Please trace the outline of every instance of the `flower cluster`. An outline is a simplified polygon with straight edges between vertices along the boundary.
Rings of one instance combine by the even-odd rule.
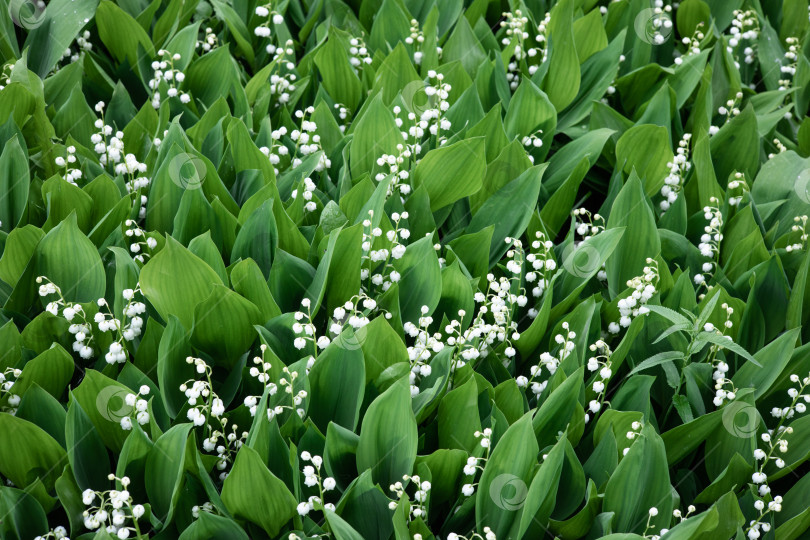
[[[633,292],[628,296],[619,300],[617,303],[620,315],[620,319],[618,323],[611,323],[609,326],[609,332],[615,334],[619,332],[621,328],[626,328],[630,326],[632,319],[649,312],[645,306],[649,301],[657,292],[656,287],[659,280],[659,271],[657,263],[654,259],[647,258],[646,263],[641,276],[637,276],[627,281],[627,285]]]
[[[22,370],[14,368],[7,368],[2,372],[0,372],[0,403],[7,397],[7,406],[1,408],[2,410],[14,414],[21,400],[20,396],[12,393],[11,391],[17,379],[21,376]]]
[[[775,428],[767,430],[761,436],[761,440],[766,444],[765,449],[758,448],[754,450],[754,458],[759,462],[752,476],[752,481],[756,488],[754,507],[757,512],[756,518],[750,521],[746,532],[749,539],[754,540],[770,530],[771,524],[765,520],[768,515],[781,512],[783,500],[781,496],[772,496],[766,471],[766,466],[775,466],[778,470],[783,468],[788,464],[778,455],[788,453],[788,437],[793,434],[793,427],[784,425],[785,420],[792,418],[796,413],[801,414],[807,411],[807,403],[810,403],[810,394],[804,393],[810,383],[810,374],[802,380],[797,374],[791,374],[790,379],[791,383],[798,385],[788,389],[787,393],[791,400],[789,406],[784,408],[773,408],[772,415],[780,420]]]
[[[296,153],[306,156],[322,150],[320,143],[320,135],[316,134],[317,127],[316,123],[307,119],[307,115],[311,116],[314,112],[314,107],[310,106],[303,110],[298,110],[294,112],[295,117],[301,120],[301,130],[295,129],[290,132],[290,137],[296,144],[295,152],[293,152],[292,167],[294,168],[302,163],[301,158],[297,157]],[[315,168],[316,171],[323,171],[331,166],[331,162],[324,153]]]
[[[469,537],[450,532],[447,536],[447,540],[497,540],[497,537],[490,527],[486,526],[483,529],[485,535],[474,533]]]
[[[297,371],[291,371],[285,365],[282,369],[283,376],[279,379],[279,384],[284,390],[285,394],[290,394],[291,406],[281,405],[280,404],[273,407],[269,407],[266,412],[269,421],[271,421],[277,416],[283,413],[285,409],[294,410],[301,418],[305,418],[305,410],[300,407],[307,396],[306,390],[294,391],[294,382],[298,375]]]
[[[463,472],[465,476],[470,477],[470,482],[466,483],[462,486],[462,494],[467,497],[472,496],[475,492],[475,486],[478,484],[474,482],[475,476],[479,470],[483,472],[484,466],[488,460],[491,446],[492,429],[486,428],[482,431],[476,431],[474,434],[476,438],[480,439],[479,444],[484,450],[485,455],[481,457],[472,456],[468,458],[463,468]]]
[[[127,219],[125,223],[126,228],[125,235],[130,243],[129,249],[132,254],[134,259],[139,262],[144,263],[146,258],[150,257],[157,246],[157,239],[147,236],[145,231],[137,225],[136,221]],[[141,207],[144,214],[145,212],[145,207]]]
[[[791,231],[795,233],[799,233],[799,241],[796,243],[787,245],[785,249],[788,252],[797,251],[801,251],[805,249],[806,243],[808,238],[807,227],[808,215],[803,215],[794,217],[794,224],[791,228]]]
[[[779,90],[786,90],[791,88],[793,78],[796,74],[800,50],[800,43],[798,38],[794,37],[789,37],[785,40],[789,50],[785,52],[784,57],[786,64],[781,66],[780,70],[784,78],[779,80]]]
[[[126,342],[134,341],[142,332],[144,321],[141,316],[146,310],[145,302],[135,301],[135,295],[141,293],[140,288],[136,285],[136,289],[126,289],[121,292],[126,303],[123,308],[123,320],[116,319],[104,297],[97,300],[99,311],[95,314],[94,319],[100,331],[105,332],[112,331],[115,335],[105,359],[108,364],[123,363],[127,361]],[[102,313],[101,308],[107,308],[107,313]]]
[[[752,10],[745,11],[739,10],[735,10],[733,14],[734,18],[731,23],[731,27],[729,31],[731,35],[728,39],[727,51],[734,55],[736,67],[740,67],[738,52],[740,47],[743,48],[742,52],[745,64],[752,64],[756,58],[756,48],[760,32],[759,20],[756,11]]]
[[[526,255],[526,261],[530,263],[532,268],[525,273],[525,279],[527,283],[535,284],[531,292],[533,297],[538,298],[542,296],[550,283],[549,274],[557,269],[557,264],[553,256],[553,242],[547,238],[543,232],[537,231],[535,234],[535,239],[531,244],[532,251]],[[529,311],[529,316],[534,319],[537,315],[537,310],[532,307]]]
[[[652,518],[656,517],[660,511],[655,507],[651,507],[648,511],[648,515],[643,536],[645,538],[649,538],[649,540],[660,540],[661,536],[668,532],[668,529],[663,529],[659,531],[659,534],[650,534],[650,536],[647,536],[652,529],[654,529],[654,524],[651,523]]]
[[[726,400],[730,401],[735,399],[737,391],[731,379],[726,376],[730,368],[726,362],[716,358],[717,354],[721,346],[714,343],[709,350],[708,362],[714,367],[712,378],[715,383],[715,396],[712,401],[716,407],[720,407]],[[720,307],[725,311],[726,319],[721,329],[716,328],[713,324],[708,322],[704,324],[704,331],[717,333],[718,335],[728,337],[725,333],[733,327],[733,321],[730,319],[734,312],[733,308],[724,302]]]
[[[771,159],[777,155],[785,152],[789,149],[777,138],[774,138],[772,141],[778,152],[772,153],[774,152],[768,154],[768,159]],[[786,113],[789,114],[791,113]]]
[[[77,185],[76,179],[77,180],[83,176],[81,170],[75,167],[77,161],[76,154],[76,147],[72,145],[66,148],[66,157],[57,156],[54,161],[56,166],[60,168],[64,168],[64,171],[61,175],[64,180],[73,185]]]
[[[661,189],[661,195],[665,198],[660,203],[661,211],[666,211],[677,199],[682,189],[685,178],[691,168],[691,164],[689,160],[689,148],[691,137],[691,133],[685,133],[678,145],[673,161],[666,163],[670,170],[669,174],[665,179],[665,184]]]
[[[192,507],[191,511],[193,519],[198,519],[202,513],[215,513],[215,508],[211,502],[205,502],[201,505],[196,505]]]
[[[454,347],[451,363],[451,369],[462,367],[467,363],[488,356],[491,350],[503,346],[504,365],[508,365],[516,353],[512,343],[520,338],[514,317],[518,308],[526,306],[528,300],[519,284],[524,262],[521,241],[507,237],[506,242],[514,245],[507,253],[508,260],[506,267],[509,277],[505,276],[497,277],[491,273],[487,274],[487,293],[479,292],[474,293],[474,300],[479,306],[475,317],[469,327],[462,331],[461,322],[455,319],[445,326],[447,345]],[[458,316],[463,320],[466,313],[461,309]],[[433,338],[440,339],[438,334]]]
[[[720,243],[723,238],[722,232],[723,224],[723,217],[721,212],[717,206],[704,206],[704,218],[710,223],[704,227],[704,233],[701,238],[698,248],[702,256],[712,260],[702,264],[702,272],[695,275],[693,279],[696,285],[701,286],[706,286],[707,290],[712,289],[707,283],[713,275],[714,269],[718,262]],[[713,205],[717,205],[719,202],[717,198],[711,196],[710,201]],[[701,294],[700,299],[705,295]]]
[[[429,309],[426,305],[421,308],[422,315],[418,320],[418,326],[410,322],[406,322],[403,326],[405,333],[413,339],[413,345],[407,347],[411,369],[410,374],[410,384],[411,396],[414,397],[419,394],[420,390],[416,383],[418,377],[428,377],[432,371],[429,361],[433,354],[437,353],[444,349],[445,345],[442,340],[442,335],[438,332],[431,334],[427,328],[433,323],[433,318],[428,315]],[[457,326],[452,324],[448,326]]]
[[[173,54],[168,51],[162,49],[157,52],[161,59],[152,62],[151,66],[154,71],[153,79],[149,81],[149,88],[153,91],[151,100],[152,106],[156,109],[160,108],[161,98],[160,87],[161,83],[165,83],[166,91],[166,95],[170,98],[179,97],[180,101],[185,104],[190,102],[191,98],[189,94],[179,89],[179,85],[185,80],[185,74],[180,70],[175,68],[175,63],[181,60],[182,56],[178,53]]]
[[[411,153],[415,156],[421,152],[421,141],[427,132],[436,138],[436,142],[440,145],[444,144],[447,140],[443,133],[451,128],[451,121],[442,115],[450,106],[448,99],[452,86],[444,82],[444,74],[438,73],[434,70],[428,70],[428,80],[423,88],[427,99],[424,110],[421,110],[419,116],[413,111],[407,114],[409,125],[407,130],[401,132],[403,138],[410,147]],[[402,127],[404,122],[399,116],[399,107],[394,107],[397,126]]]
[[[682,38],[682,43],[685,47],[685,52],[673,60],[676,65],[682,65],[684,58],[698,54],[701,52],[700,45],[705,36],[701,30],[704,24],[702,21],[696,26],[692,36],[686,36]]]
[[[550,24],[550,11],[544,15],[544,19],[537,27],[537,34],[535,37],[535,41],[539,44],[534,54],[531,53],[531,48],[529,52],[530,56],[534,56],[538,53],[540,53],[540,59],[541,63],[545,63],[548,58],[548,54],[549,50],[548,45],[548,36]],[[534,65],[529,68],[530,75],[534,75],[539,66]]]
[[[508,62],[506,77],[512,91],[516,90],[519,85],[520,80],[519,61],[527,56],[535,56],[537,52],[536,48],[531,48],[527,51],[524,47],[524,40],[529,39],[529,34],[525,30],[529,20],[518,8],[514,13],[508,12],[503,13],[504,18],[500,23],[501,28],[505,28],[505,34],[501,41],[502,45],[508,46],[515,40],[513,56],[515,60]]]
[[[744,178],[743,174],[739,172],[734,172],[734,179],[728,182],[728,202],[730,206],[738,206],[742,199],[745,193],[750,191],[750,188]],[[730,194],[736,190],[739,194],[732,195]]]
[[[271,43],[266,46],[267,53],[273,55],[272,62],[275,66],[274,71],[270,76],[270,84],[269,88],[271,95],[277,96],[276,106],[280,106],[289,102],[291,93],[296,90],[295,82],[298,78],[294,72],[295,64],[289,58],[295,59],[294,44],[292,40],[287,40],[283,46],[276,46]]]
[[[47,540],[51,539],[58,540],[70,540],[66,529],[62,526],[57,526],[44,535],[41,535],[34,537],[34,540]]]
[[[219,42],[217,36],[213,31],[211,27],[206,27],[204,31],[204,35],[202,39],[196,42],[195,48],[201,48],[203,51],[203,53],[211,51],[219,46]]]
[[[420,49],[425,39],[424,35],[419,26],[419,22],[415,19],[410,20],[410,30],[409,35],[405,40],[406,44],[414,46],[413,58],[416,65],[420,65],[423,57],[423,53]],[[441,48],[437,46],[437,53],[441,54]]]
[[[271,35],[270,24],[277,25],[283,24],[284,20],[283,16],[276,11],[273,11],[272,2],[267,4],[255,7],[255,14],[264,19],[261,24],[254,29],[255,36],[269,38]]]
[[[90,530],[96,530],[104,527],[107,533],[113,535],[122,540],[127,539],[133,532],[137,537],[141,537],[141,531],[137,521],[145,515],[145,509],[143,505],[133,503],[132,497],[127,489],[131,480],[126,476],[119,478],[110,473],[108,479],[119,483],[123,489],[119,490],[115,489],[99,492],[89,489],[85,490],[82,494],[82,502],[87,507],[82,514],[85,527]]]
[[[295,312],[294,317],[296,322],[292,324],[292,328],[297,337],[294,340],[293,346],[299,350],[303,350],[307,346],[307,341],[311,341],[315,346],[315,354],[317,357],[317,351],[324,349],[328,346],[331,340],[326,336],[317,336],[317,328],[313,321],[311,309],[311,300],[305,297],[301,302],[302,307],[307,311],[299,311]]]
[[[404,474],[403,479],[404,482],[412,482],[415,487],[413,498],[416,504],[410,505],[409,520],[420,518],[426,521],[428,507],[427,502],[428,494],[432,486],[430,482],[422,479],[417,475],[409,476]],[[399,481],[389,486],[389,490],[394,493],[397,500],[399,500],[407,497],[406,488],[403,483]],[[389,503],[389,509],[395,510],[397,506],[397,502],[393,501]]]
[[[524,146],[528,148],[532,147],[537,148],[542,147],[543,143],[542,139],[543,131],[541,129],[523,137],[521,141]]]
[[[672,32],[673,23],[671,18],[672,8],[670,5],[663,5],[663,0],[655,0],[653,10],[653,14],[648,23],[651,27],[653,44],[659,45],[663,44]]]
[[[67,301],[62,294],[61,289],[54,283],[44,276],[37,276],[36,281],[39,286],[38,292],[40,297],[45,297],[56,294],[58,299],[51,301],[46,305],[45,310],[55,316],[59,315],[60,309],[62,315],[70,324],[69,331],[74,337],[73,350],[79,354],[82,359],[90,359],[94,353],[92,346],[94,341],[91,327],[83,307],[79,304]]]
[[[310,511],[327,509],[333,511],[335,510],[335,505],[331,503],[325,503],[325,493],[334,490],[336,486],[336,482],[334,478],[330,477],[323,477],[321,471],[323,460],[321,456],[315,455],[311,455],[307,450],[301,453],[302,461],[311,463],[311,465],[305,465],[302,470],[304,477],[304,484],[308,487],[318,487],[319,496],[310,496],[306,502],[301,502],[297,507],[297,511],[299,515],[304,516],[308,515]]]
[[[389,197],[395,192],[399,192],[403,198],[409,194],[411,190],[410,184],[408,183],[409,173],[406,160],[412,156],[411,147],[401,144],[397,144],[398,155],[383,154],[376,162],[378,166],[386,168],[388,172],[381,172],[376,174],[375,179],[380,182],[388,175],[392,175],[392,180],[388,188],[387,197]],[[399,112],[399,106],[394,106],[395,113]]]
[[[125,396],[125,403],[129,410],[129,414],[120,418],[120,425],[123,430],[128,431],[133,429],[133,416],[138,425],[145,425],[149,423],[150,417],[148,410],[148,402],[145,398],[150,392],[150,387],[143,385],[139,387],[138,394],[130,393]]]
[[[271,147],[261,146],[260,150],[268,159],[273,166],[276,174],[278,174],[280,170],[276,167],[281,161],[281,157],[289,155],[289,148],[281,142],[281,138],[287,134],[287,128],[283,126],[276,130],[273,130],[270,135],[272,142]]]
[[[721,105],[718,109],[717,113],[726,117],[726,122],[728,122],[731,118],[739,115],[740,113],[739,103],[743,96],[742,92],[736,92],[734,99],[730,99],[726,101],[725,105]]]
[[[605,220],[599,213],[593,214],[585,208],[575,208],[572,213],[576,220],[575,229],[576,234],[582,237],[582,240],[586,240],[591,237],[596,235],[605,230]]]
[[[364,64],[369,66],[372,62],[372,60],[365,43],[361,37],[354,37],[350,39],[350,46],[349,50],[350,56],[350,62],[357,72]]]
[[[386,291],[393,283],[397,283],[400,279],[400,275],[393,266],[393,261],[401,259],[406,253],[406,246],[401,242],[410,238],[410,231],[402,226],[402,219],[408,219],[408,212],[398,213],[394,212],[391,216],[394,228],[386,232],[385,237],[387,243],[382,242],[383,230],[379,227],[372,227],[373,210],[369,210],[367,219],[362,222],[363,226],[361,266],[361,293],[367,294],[379,287],[382,291]],[[382,247],[374,250],[375,244],[385,243]],[[365,306],[369,309],[374,309],[374,307]]]
[[[635,440],[638,436],[642,430],[643,426],[642,422],[638,421],[631,422],[631,430],[626,433],[626,438],[631,441]],[[623,455],[627,455],[627,454],[631,448],[627,447],[623,449]],[[653,516],[656,514],[652,514]],[[657,509],[656,512],[657,515]]]
[[[314,212],[317,208],[316,202],[312,200],[316,186],[312,179],[307,177],[302,180],[302,196],[305,201],[304,206],[305,211],[310,212]],[[298,194],[298,189],[294,189],[291,194],[292,199],[296,199]]]
[[[92,44],[90,41],[91,34],[88,30],[84,30],[80,35],[76,37],[75,43],[76,47],[76,53],[71,48],[67,48],[59,61],[69,58],[70,63],[74,63],[80,60],[82,52],[88,52],[92,50]],[[44,10],[44,3],[43,8]]]
[[[417,122],[417,116],[414,112],[410,111],[404,116],[408,121],[408,125],[405,130],[400,132],[402,137],[405,142],[403,149],[399,151],[402,157],[418,156],[421,152],[422,148],[420,143],[427,127],[427,123]],[[395,122],[398,128],[402,129],[406,121],[399,115],[404,111],[398,106],[394,106],[392,110],[395,116]],[[431,104],[436,100],[428,97],[428,103]],[[408,150],[406,156],[404,149]]]
[[[255,356],[252,363],[256,364],[249,369],[250,376],[258,380],[262,385],[264,390],[266,390],[269,396],[274,396],[277,392],[277,385],[271,381],[271,376],[270,371],[272,368],[272,363],[264,361],[264,355],[267,349],[266,345],[262,344],[260,348],[262,356]],[[244,398],[244,404],[249,410],[251,416],[255,416],[261,396],[249,395]]]
[[[592,385],[592,389],[595,395],[593,399],[589,401],[588,406],[590,413],[586,415],[586,423],[590,420],[590,414],[597,415],[602,408],[605,402],[606,387],[613,373],[611,359],[612,352],[610,348],[601,338],[589,346],[589,350],[595,355],[589,358],[586,366],[589,372],[597,372]]]
[[[104,168],[109,164],[115,165],[119,163],[124,155],[123,132],[117,131],[113,136],[113,127],[105,123],[104,116],[105,102],[99,101],[94,108],[102,117],[94,121],[95,128],[99,130],[91,136],[91,141],[94,145],[94,150],[99,156],[99,161]]]
[[[223,482],[228,474],[226,470],[247,437],[247,432],[237,433],[238,428],[237,424],[232,424],[228,433],[228,419],[224,417],[225,407],[223,400],[214,392],[212,382],[212,369],[202,358],[186,357],[186,363],[194,366],[196,373],[205,377],[201,379],[193,378],[188,380],[179,387],[186,397],[190,407],[187,411],[187,418],[196,426],[205,426],[206,435],[202,442],[203,449],[207,452],[217,454],[217,468],[220,472],[219,479]],[[219,423],[217,427],[211,424],[215,420]]]
[[[519,387],[524,388],[528,388],[537,399],[547,387],[548,379],[541,381],[539,379],[543,372],[544,367],[551,377],[555,374],[561,362],[567,358],[575,350],[575,345],[574,340],[577,334],[571,329],[568,322],[561,323],[562,333],[555,335],[554,341],[558,345],[556,353],[544,352],[540,354],[538,363],[530,367],[530,379],[523,376],[517,377],[516,382]]]
[[[369,324],[370,320],[365,311],[371,312],[373,310],[377,309],[376,301],[361,293],[353,297],[342,306],[337,307],[333,311],[333,317],[329,324],[328,329],[329,333],[336,337],[341,334],[346,325],[350,326],[354,332]],[[393,316],[388,312],[384,313],[385,318],[389,319]]]

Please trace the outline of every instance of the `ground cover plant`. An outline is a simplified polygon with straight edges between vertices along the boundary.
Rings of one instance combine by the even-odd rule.
[[[0,81],[0,538],[361,539],[798,539],[810,536],[810,344],[810,252],[807,231],[810,208],[810,19],[807,0],[349,0],[0,0]]]

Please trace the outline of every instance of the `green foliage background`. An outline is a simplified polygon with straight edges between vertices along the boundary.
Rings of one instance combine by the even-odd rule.
[[[0,305],[0,538],[113,538],[117,530],[86,526],[84,491],[107,497],[126,486],[125,533],[137,538],[493,538],[807,538],[810,528],[810,417],[804,414],[810,371],[810,255],[805,229],[810,206],[810,73],[807,0],[683,0],[677,6],[645,0],[272,0],[54,0],[46,6],[20,0],[0,0]],[[194,426],[181,385],[207,380],[203,426]],[[223,417],[237,438],[221,453],[204,443]],[[316,486],[307,482],[305,453],[323,458]],[[126,396],[139,391],[147,406],[141,423]],[[268,364],[266,385],[256,377],[255,357]],[[480,329],[464,343],[447,335]],[[97,322],[122,320],[122,332]],[[200,375],[186,358],[208,365]],[[384,155],[401,157],[393,170]],[[225,412],[213,415],[215,395]],[[103,146],[118,147],[117,162]],[[500,301],[505,319],[492,315]]]

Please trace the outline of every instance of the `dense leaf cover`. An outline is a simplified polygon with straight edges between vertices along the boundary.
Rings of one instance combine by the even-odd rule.
[[[810,202],[810,52],[808,0],[294,0],[0,0],[0,319],[0,538],[367,539],[796,539],[810,536],[810,390],[810,254],[807,231]]]

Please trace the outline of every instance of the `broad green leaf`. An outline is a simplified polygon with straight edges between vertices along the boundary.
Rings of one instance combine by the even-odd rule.
[[[479,190],[486,170],[483,137],[476,137],[438,148],[427,153],[424,158],[420,160],[413,172],[413,184],[415,189],[424,186],[430,198],[430,208],[434,211],[453,203],[462,198],[471,195]]]
[[[196,305],[208,297],[213,286],[222,283],[216,272],[201,259],[193,254],[171,237],[167,237],[165,245],[158,254],[151,258],[141,270],[140,283],[144,295],[155,308],[164,321],[169,321],[169,314],[176,315],[185,328],[192,328]]]
[[[296,500],[282,481],[270,472],[254,450],[244,445],[237,454],[233,467],[222,488],[222,500],[234,517],[250,521],[260,526],[271,537],[277,535],[279,531],[295,514]]]
[[[75,213],[71,213],[67,218],[52,229],[40,240],[35,253],[35,271],[37,276],[45,276],[59,287],[66,300],[76,302],[94,302],[104,296],[106,280],[101,259],[96,248],[78,227]]]
[[[403,475],[411,474],[417,451],[417,425],[411,406],[410,390],[406,379],[400,379],[374,400],[368,408],[363,418],[357,452],[357,464],[358,470],[370,469],[375,483],[386,486],[401,480]]]

